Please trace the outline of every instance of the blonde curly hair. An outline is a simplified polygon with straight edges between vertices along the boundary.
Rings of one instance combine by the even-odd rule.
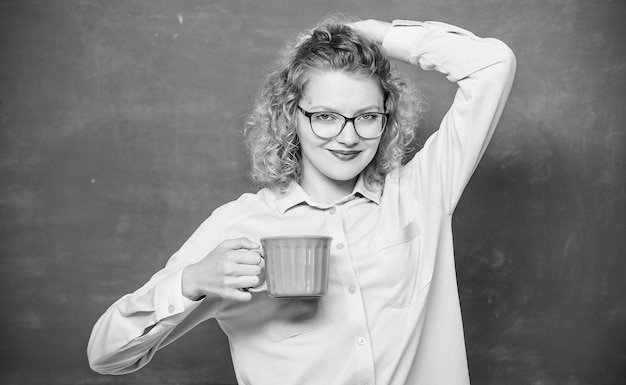
[[[313,72],[328,71],[340,71],[362,77],[374,79],[379,85],[383,93],[385,104],[385,112],[390,115],[377,152],[370,164],[362,171],[366,183],[372,188],[382,188],[387,174],[401,166],[406,155],[411,151],[422,103],[408,87],[406,82],[391,66],[389,60],[379,45],[369,40],[348,26],[350,20],[333,17],[323,21],[310,31],[302,34],[293,42],[288,42],[266,78],[264,86],[257,96],[255,106],[246,123],[246,143],[251,155],[251,179],[260,186],[283,190],[293,181],[299,182],[302,170],[300,145],[296,130],[297,124],[297,107],[309,77]]]

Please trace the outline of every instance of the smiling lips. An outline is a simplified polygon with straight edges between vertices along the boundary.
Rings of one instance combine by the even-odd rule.
[[[329,151],[336,157],[341,160],[347,161],[353,159],[359,155],[360,151],[354,150],[327,150]]]

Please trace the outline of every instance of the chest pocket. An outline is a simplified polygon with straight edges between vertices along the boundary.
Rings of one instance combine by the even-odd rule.
[[[412,222],[401,228],[388,231],[374,237],[373,241],[378,251],[383,273],[385,277],[387,294],[391,305],[395,307],[406,307],[415,303],[421,290],[428,286],[432,278],[432,267],[420,253],[421,239],[419,229],[416,222]]]

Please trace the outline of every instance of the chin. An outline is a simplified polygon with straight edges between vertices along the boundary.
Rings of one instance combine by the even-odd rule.
[[[359,177],[360,173],[360,172],[356,173],[343,173],[339,174],[337,173],[327,174],[327,177],[332,180],[338,182],[347,182],[354,181]]]

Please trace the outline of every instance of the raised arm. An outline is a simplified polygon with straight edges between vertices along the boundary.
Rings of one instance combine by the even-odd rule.
[[[399,20],[389,23],[372,20],[353,23],[352,26],[371,39],[380,43],[392,58],[418,66],[425,70],[436,70],[458,85],[453,104],[444,117],[438,131],[429,138],[423,148],[402,172],[407,173],[419,173],[410,179],[417,181],[415,195],[426,203],[441,206],[448,212],[452,213],[463,191],[483,154],[501,115],[513,82],[517,62],[512,51],[501,41],[491,38],[481,38],[464,29],[440,22],[419,22]]]

